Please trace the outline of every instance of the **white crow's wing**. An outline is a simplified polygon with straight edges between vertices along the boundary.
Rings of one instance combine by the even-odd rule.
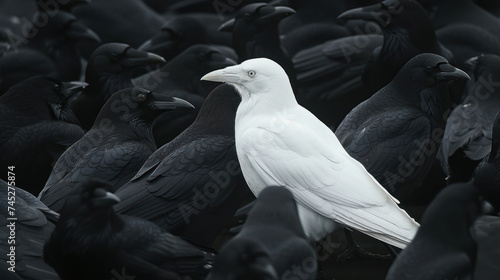
[[[395,246],[403,247],[410,242],[418,228],[418,224],[397,206],[397,202],[366,170],[362,165],[347,154],[332,132],[318,120],[308,112],[300,111],[292,120],[276,118],[269,121],[269,125],[263,124],[253,128],[245,129],[239,138],[239,148],[255,170],[267,185],[280,185],[288,187],[300,204],[324,216]]]

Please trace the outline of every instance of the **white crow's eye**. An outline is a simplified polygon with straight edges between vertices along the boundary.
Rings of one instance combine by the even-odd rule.
[[[254,77],[256,74],[256,72],[252,70],[248,71],[249,78],[250,77]]]

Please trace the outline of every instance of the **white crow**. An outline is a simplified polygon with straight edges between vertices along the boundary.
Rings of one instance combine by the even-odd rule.
[[[366,170],[363,166],[346,152],[332,131],[311,113],[297,103],[287,75],[281,66],[273,61],[265,58],[249,59],[240,64],[211,72],[205,75],[201,80],[224,82],[233,85],[241,96],[242,100],[237,110],[235,125],[235,137],[237,153],[243,174],[252,192],[257,196],[267,186],[280,185],[289,189],[297,200],[299,216],[304,229],[309,238],[318,240],[335,230],[338,223],[400,248],[404,248],[413,238],[419,226],[406,212],[398,207],[399,202],[386,191]]]

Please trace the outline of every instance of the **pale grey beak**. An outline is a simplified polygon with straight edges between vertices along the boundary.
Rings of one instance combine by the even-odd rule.
[[[239,65],[234,65],[236,66],[230,66],[223,69],[216,70],[208,73],[201,78],[201,80],[218,82],[233,83],[238,83],[240,80],[240,76],[237,74],[239,69]]]

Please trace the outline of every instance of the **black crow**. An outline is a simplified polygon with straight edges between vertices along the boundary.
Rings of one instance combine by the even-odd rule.
[[[15,186],[16,178],[7,182],[0,179],[0,237],[2,241],[0,244],[0,269],[4,272],[9,273],[12,278],[5,278],[4,274],[1,279],[50,280],[55,280],[59,279],[57,273],[48,265],[43,261],[43,244],[50,236],[60,215],[51,210],[30,193],[22,189]],[[17,176],[17,168],[13,168],[11,172],[13,177]],[[16,274],[19,278],[14,278]]]
[[[465,97],[461,104],[455,107],[448,118],[441,145],[438,156],[442,163],[443,168],[446,174],[453,177],[452,180],[467,181],[470,177],[474,169],[477,165],[491,150],[492,129],[496,114],[500,109],[500,60],[500,56],[492,55],[483,55],[469,59],[468,61],[471,65],[470,73],[472,80],[468,83],[465,93]]]
[[[110,96],[119,90],[133,86],[131,78],[134,70],[143,68],[147,66],[165,62],[165,60],[158,55],[137,50],[125,44],[115,43],[109,43],[101,46],[94,51],[89,60],[86,70],[85,81],[91,85],[72,102],[71,106],[85,129],[90,129],[101,108]]]
[[[139,49],[145,51],[156,53],[164,58],[168,61],[172,59],[177,55],[194,45],[199,44],[206,44],[215,45],[223,51],[233,59],[237,59],[236,54],[231,48],[222,45],[224,41],[217,38],[222,35],[229,37],[229,44],[230,42],[230,34],[214,32],[207,29],[206,23],[198,17],[189,15],[177,15],[165,23],[163,25],[157,34],[142,44]]]
[[[57,225],[50,238],[46,243],[44,249],[45,260],[56,270],[63,280],[69,279],[74,280],[108,280],[113,278],[124,277],[119,279],[153,280],[184,279],[200,279],[211,266],[214,255],[200,250],[187,242],[169,233],[162,230],[155,224],[138,218],[116,214],[112,206],[120,201],[118,197],[111,193],[113,186],[101,181],[93,179],[81,183],[73,190],[61,212],[61,216]]]
[[[193,45],[184,51],[158,70],[142,76],[134,80],[134,84],[156,92],[164,93],[170,96],[175,96],[183,99],[189,102],[195,106],[195,110],[187,111],[175,111],[164,114],[158,122],[154,131],[155,139],[158,147],[170,141],[187,128],[194,120],[204,99],[217,84],[202,82],[199,80],[204,74],[217,69],[236,64],[236,62],[227,57],[218,49],[214,47],[206,45]]]
[[[236,111],[240,98],[231,85],[220,85],[206,99],[194,123],[175,139],[159,148],[146,162],[133,178],[116,192],[122,201],[116,208],[117,212],[146,219],[154,222],[162,228],[177,235],[182,236],[198,245],[211,246],[215,238],[231,219],[246,197],[254,197],[249,191],[243,178],[236,155],[234,135],[234,124]]]
[[[457,67],[466,68],[467,64],[466,62],[469,58],[485,54],[491,54],[500,55],[500,38],[479,26],[467,23],[454,23],[446,26],[436,31],[436,35],[441,43],[453,53],[454,61]]]
[[[213,268],[206,280],[223,279],[260,279],[293,279],[297,277],[311,280],[316,279],[317,265],[314,250],[308,240],[301,225],[294,197],[290,191],[283,187],[267,187],[260,193],[256,203],[250,212],[241,232],[223,246]]]
[[[73,15],[60,11],[52,16],[42,13],[35,14],[42,20],[47,19],[46,24],[41,26],[33,25],[22,34],[13,33],[8,37],[11,44],[11,50],[5,54],[0,59],[0,94],[5,92],[8,88],[17,83],[28,78],[38,75],[45,75],[65,81],[78,80],[81,78],[82,65],[81,64],[81,55],[79,45],[83,43],[94,45],[100,42],[96,34],[80,22]]]
[[[163,18],[151,9],[141,0],[99,0],[97,1],[89,1],[92,3],[79,5],[71,8],[71,12],[99,35],[104,43],[109,43],[113,42],[124,43],[136,48],[142,43],[155,34],[156,31],[164,22]]]
[[[0,97],[0,152],[2,156],[0,160],[0,167],[5,168],[12,165],[17,167],[17,182],[31,193],[36,194],[41,190],[50,174],[52,167],[64,150],[83,136],[85,131],[79,126],[78,120],[68,104],[71,96],[88,84],[81,82],[63,82],[42,76],[38,76],[26,80],[14,86]],[[2,172],[0,178],[7,179],[7,173]]]
[[[491,152],[476,169],[473,179],[466,183],[456,183],[449,186],[439,193],[425,211],[421,221],[421,226],[414,239],[395,261],[390,269],[386,280],[423,279],[471,279],[472,275],[484,277],[499,269],[490,267],[489,254],[498,254],[498,250],[487,248],[496,243],[490,243],[499,237],[487,237],[488,229],[480,215],[490,212],[492,207],[496,212],[500,207],[500,183],[498,179],[500,172],[500,163],[498,151],[500,147],[500,114],[496,115],[493,131],[493,142]],[[475,279],[492,279],[494,278],[472,278]]]
[[[248,59],[262,57],[268,58],[278,63],[284,68],[293,84],[295,81],[295,72],[293,64],[285,49],[281,45],[278,27],[279,22],[283,19],[295,13],[293,9],[283,6],[274,7],[265,3],[254,3],[242,7],[237,13],[234,19],[227,21],[220,26],[219,31],[233,32],[233,47],[238,55],[239,63]]]
[[[467,23],[478,26],[482,29],[487,31],[496,37],[500,30],[500,19],[499,19],[487,11],[478,6],[473,0],[418,0],[429,12],[436,30],[445,26],[456,23]]]
[[[318,46],[299,52],[293,59],[297,74],[298,83],[301,90],[300,95],[309,98],[317,98],[321,96],[332,99],[329,111],[342,112],[343,114],[336,113],[329,119],[323,118],[331,125],[336,126],[350,109],[369,97],[378,90],[390,82],[406,62],[418,54],[423,53],[436,53],[450,60],[453,55],[440,44],[436,37],[432,23],[426,11],[418,2],[411,0],[387,0],[380,3],[347,11],[340,15],[338,19],[361,19],[375,22],[382,28],[383,40],[379,36],[360,29],[355,37],[350,39],[346,38],[330,41]]]
[[[178,107],[192,107],[190,103],[181,99],[166,96],[140,88],[129,88],[116,92],[107,102],[99,114],[92,128],[78,141],[63,153],[57,162],[39,197],[46,204],[53,210],[58,211],[62,209],[65,199],[76,185],[91,178],[98,178],[104,180],[113,186],[114,191],[130,180],[152,153],[157,149],[152,134],[152,127],[156,119],[166,110],[172,110]]]
[[[475,220],[481,213],[480,192],[473,182],[452,184],[439,193],[426,210],[421,220],[421,226],[414,239],[398,256],[389,270],[386,280],[392,280],[419,279],[423,280],[440,279],[470,279],[473,270],[476,257],[477,246],[471,235],[470,230]]]
[[[438,55],[425,53],[417,56],[409,61],[389,84],[352,110],[341,123],[335,133],[348,153],[363,164],[368,171],[392,194],[401,199],[408,197],[430,169],[438,151],[446,121],[446,111],[449,107],[448,85],[450,81],[460,79],[470,79],[466,73],[450,65],[446,59]]]

